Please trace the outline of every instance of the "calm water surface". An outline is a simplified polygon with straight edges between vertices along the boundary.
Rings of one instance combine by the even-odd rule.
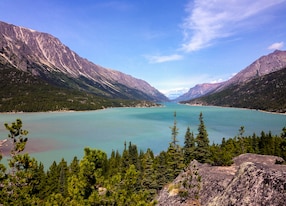
[[[245,126],[245,135],[259,134],[262,130],[266,132],[270,131],[274,134],[280,134],[282,130],[286,125],[286,115],[273,114],[261,112],[254,110],[249,110],[230,108],[191,106],[174,104],[166,104],[165,107],[155,108],[116,108],[103,110],[83,112],[38,113],[8,114],[0,114],[0,139],[6,138],[8,134],[3,125],[6,122],[10,123],[19,118],[23,121],[23,128],[29,131],[29,139],[28,144],[37,144],[37,148],[45,151],[32,153],[31,156],[36,157],[38,161],[44,162],[45,167],[50,166],[53,160],[60,161],[62,157],[69,162],[76,156],[80,159],[83,155],[83,151],[84,147],[98,148],[110,154],[112,149],[122,151],[124,145],[124,141],[137,144],[138,148],[144,150],[150,148],[156,153],[166,149],[171,139],[171,132],[170,128],[173,124],[173,115],[176,110],[177,116],[177,125],[179,129],[178,139],[180,144],[183,145],[184,139],[184,135],[188,126],[196,135],[199,122],[199,112],[203,113],[204,120],[209,136],[210,142],[220,143],[222,138],[234,137],[238,132],[240,126]]]

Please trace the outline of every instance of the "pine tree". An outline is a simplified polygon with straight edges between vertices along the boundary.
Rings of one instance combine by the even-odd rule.
[[[178,144],[177,135],[178,135],[178,131],[176,119],[176,111],[174,114],[174,124],[171,128],[172,138],[172,140],[169,145],[167,152],[167,162],[168,168],[167,179],[170,181],[174,179],[181,171],[184,167],[184,160],[183,153],[181,148]]]
[[[1,176],[2,180],[0,185],[1,189],[0,195],[3,205],[29,205],[38,203],[39,199],[34,195],[33,189],[35,185],[34,181],[37,177],[36,172],[38,165],[37,161],[33,158],[32,158],[27,154],[19,154],[24,151],[28,138],[24,138],[28,133],[28,131],[22,129],[22,120],[18,119],[10,125],[6,123],[5,126],[8,131],[9,131],[8,138],[11,139],[12,144],[12,148],[10,152],[11,159],[9,161],[10,172],[4,175],[2,172],[4,172],[5,168],[1,167]]]
[[[158,186],[158,189],[160,189],[168,182],[170,178],[168,178],[168,172],[167,167],[168,169],[168,163],[167,152],[163,151],[159,153],[160,154],[156,156],[154,160],[154,166],[156,169],[156,178]]]
[[[195,159],[200,162],[203,163],[211,163],[210,159],[211,155],[209,145],[208,133],[207,133],[203,119],[203,116],[201,111],[199,118],[200,123],[198,127],[198,133],[195,140],[196,144],[195,155]]]
[[[171,144],[175,147],[176,147],[178,142],[177,138],[178,132],[176,117],[176,112],[174,112],[174,123],[172,127],[170,127],[171,129],[172,135],[172,139]]]
[[[156,194],[156,190],[157,190],[159,186],[158,187],[156,176],[156,171],[154,167],[154,157],[153,153],[151,149],[147,149],[147,150],[142,160],[142,166],[141,183],[141,187],[145,190],[151,193],[150,194],[148,197],[148,201],[152,200],[152,197]]]
[[[69,176],[75,175],[78,174],[80,168],[79,167],[79,161],[77,157],[75,156],[69,166]]]
[[[69,176],[67,162],[63,159],[62,159],[58,166],[59,168],[59,174],[58,187],[59,192],[63,197],[67,196],[67,181]]]
[[[184,148],[183,146],[184,158],[184,162],[187,166],[194,158],[195,144],[195,140],[193,132],[190,132],[190,127],[188,127],[185,135]]]

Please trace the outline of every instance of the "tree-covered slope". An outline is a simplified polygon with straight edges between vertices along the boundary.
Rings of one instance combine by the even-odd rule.
[[[209,95],[189,101],[185,101],[184,103],[194,104],[211,105],[233,107],[245,108],[262,110],[266,111],[275,112],[286,113],[286,68],[257,78],[243,84],[236,85],[232,85],[222,91]]]
[[[32,75],[29,73],[21,71],[8,64],[0,63],[0,112],[15,112],[19,111],[30,112],[46,111],[65,110],[94,110],[109,107],[136,106],[138,105],[143,106],[155,105],[149,102],[134,100],[112,99],[107,98],[82,91],[76,88],[76,85],[73,81],[73,89],[67,87],[67,85],[64,87],[58,83],[60,85],[54,85],[49,82]]]

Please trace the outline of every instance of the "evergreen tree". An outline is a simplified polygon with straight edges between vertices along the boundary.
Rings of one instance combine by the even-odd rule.
[[[59,193],[59,184],[58,184],[60,177],[60,173],[59,168],[55,160],[49,168],[47,172],[47,177],[46,181],[47,183],[45,189],[45,194],[48,196],[54,193]]]
[[[172,127],[169,128],[171,128],[172,138],[171,144],[175,147],[176,147],[178,142],[177,138],[178,132],[176,117],[176,112],[174,112],[174,123]]]
[[[67,162],[63,159],[62,159],[58,166],[59,170],[58,168],[59,173],[58,188],[59,193],[64,197],[68,196],[67,195],[67,182],[69,175],[69,170],[67,164]]]
[[[156,174],[157,176],[156,171],[154,167],[154,158],[153,153],[151,149],[147,149],[147,150],[142,160],[142,168],[141,183],[141,187],[145,190],[150,192],[150,194],[148,198],[149,201],[151,201],[153,196],[155,195],[158,188],[159,187],[157,183]]]
[[[120,170],[121,168],[121,173],[125,173],[125,171],[129,168],[130,164],[130,157],[129,152],[126,146],[126,142],[124,142],[124,149],[122,153],[121,163]]]
[[[184,167],[184,161],[183,152],[180,146],[177,144],[178,142],[177,138],[178,132],[177,124],[176,119],[176,111],[174,114],[174,124],[172,128],[171,126],[172,140],[169,145],[167,152],[167,163],[168,167],[167,179],[170,181],[174,179],[181,171]]]
[[[79,166],[79,161],[77,157],[75,156],[71,163],[70,162],[69,169],[69,176],[76,175],[77,175],[80,169]]]
[[[8,138],[11,139],[12,144],[12,148],[10,152],[11,159],[9,161],[10,173],[6,174],[1,173],[1,178],[2,180],[0,184],[1,191],[0,192],[1,201],[0,203],[6,205],[27,205],[38,204],[39,200],[34,194],[35,179],[37,178],[35,171],[36,171],[38,167],[38,163],[34,158],[30,158],[29,154],[20,154],[20,152],[24,151],[28,138],[24,138],[28,133],[28,131],[22,129],[22,120],[18,119],[10,125],[6,123],[5,126],[8,131],[9,131]],[[1,166],[1,172],[4,172],[5,168]]]
[[[195,155],[195,159],[200,162],[203,163],[211,163],[210,159],[211,155],[209,145],[208,133],[207,133],[203,119],[203,116],[201,111],[199,118],[199,121],[200,123],[198,127],[198,133],[195,140],[196,144]]]
[[[156,156],[154,160],[154,166],[156,169],[156,178],[158,186],[158,189],[161,189],[167,182],[168,184],[169,178],[170,180],[168,173],[168,160],[167,156],[168,156],[166,151],[163,151],[159,153],[160,154]]]
[[[187,166],[194,158],[195,144],[195,140],[193,132],[190,132],[190,127],[188,127],[185,135],[184,148],[183,146],[184,158],[184,162]]]
[[[89,148],[85,148],[85,154],[83,158],[80,162],[80,169],[78,175],[73,175],[70,179],[68,186],[68,192],[70,197],[76,201],[80,201],[84,199],[88,199],[91,194],[95,191],[97,191],[98,187],[103,184],[104,180],[103,176],[106,172],[107,166],[107,154],[99,150],[94,150]]]

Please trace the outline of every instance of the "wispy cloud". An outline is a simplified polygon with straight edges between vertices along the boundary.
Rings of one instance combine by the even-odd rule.
[[[183,59],[183,56],[182,55],[174,54],[173,55],[169,55],[163,56],[159,55],[151,56],[146,56],[146,57],[149,61],[149,63],[160,63],[172,61],[175,61]]]
[[[272,44],[267,48],[270,50],[278,50],[283,48],[284,46],[284,42],[277,42]]]
[[[190,52],[202,49],[208,47],[218,40],[227,37],[231,36],[244,29],[244,25],[252,22],[249,21],[255,21],[255,18],[249,18],[259,15],[262,11],[266,10],[275,5],[285,2],[285,0],[261,0],[257,1],[243,0],[194,0],[189,3],[186,8],[187,16],[182,25],[184,34],[184,44],[182,45],[182,49],[187,52]]]

